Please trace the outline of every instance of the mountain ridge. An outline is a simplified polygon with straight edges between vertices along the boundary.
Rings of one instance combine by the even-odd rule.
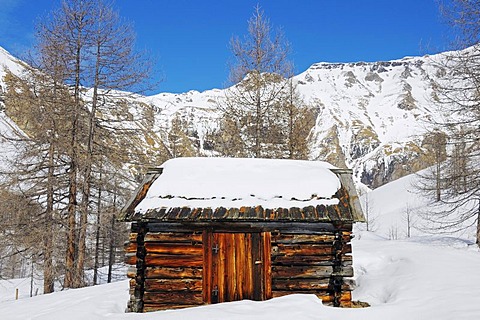
[[[321,62],[312,64],[308,69],[293,77],[299,91],[306,103],[317,109],[319,116],[311,133],[312,137],[310,160],[326,160],[337,166],[353,168],[356,180],[370,187],[375,188],[388,182],[426,167],[432,163],[431,152],[425,142],[428,124],[435,115],[435,107],[433,101],[435,95],[434,82],[443,75],[435,62],[443,57],[443,53],[431,56],[407,57],[390,61],[337,63]],[[224,97],[223,89],[211,89],[200,92],[193,90],[183,93],[172,93],[164,92],[148,96],[138,96],[137,100],[149,106],[153,115],[151,126],[154,133],[147,144],[154,149],[168,141],[168,132],[171,128],[173,117],[180,117],[184,122],[185,132],[192,142],[192,146],[200,155],[214,155],[215,151],[209,136],[218,129],[218,120],[220,113],[218,105]],[[4,65],[14,73],[21,72],[22,62],[12,56],[4,49],[0,48],[0,65]],[[3,73],[0,69],[0,75],[3,79]]]

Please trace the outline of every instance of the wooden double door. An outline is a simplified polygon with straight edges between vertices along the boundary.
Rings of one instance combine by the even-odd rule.
[[[207,232],[204,235],[204,279],[203,283],[204,299],[205,303],[215,303],[242,300],[245,299],[261,301],[271,298],[271,278],[270,233],[265,232],[259,233],[229,233]]]

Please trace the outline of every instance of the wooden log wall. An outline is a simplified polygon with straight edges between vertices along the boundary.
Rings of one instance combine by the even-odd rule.
[[[349,306],[351,299],[351,292],[352,288],[351,281],[344,279],[353,276],[351,249],[351,232],[347,231],[311,235],[305,234],[274,233],[271,238],[272,252],[272,296],[277,297],[295,293],[308,293],[317,295],[326,304],[337,306]]]
[[[145,265],[144,260],[145,254],[144,241],[144,237],[147,230],[145,224],[139,223],[132,223],[132,231],[129,236],[129,240],[125,245],[125,263],[129,265],[127,275],[130,279],[130,298],[126,309],[130,312],[142,312],[143,310],[144,275],[144,267]]]
[[[125,253],[125,258],[124,262],[128,265],[127,273],[127,277],[130,279],[129,284],[129,291],[130,297],[128,302],[127,307],[128,312],[136,312],[137,308],[134,306],[137,304],[137,300],[135,297],[135,289],[137,282],[136,283],[137,271],[136,265],[137,259],[136,260],[137,244],[137,239],[138,233],[132,232],[129,236],[129,240],[125,243],[124,247]]]
[[[164,232],[160,233],[147,232],[143,238],[145,251],[143,278],[144,284],[143,303],[141,312],[181,308],[203,304],[202,286],[203,258],[202,233],[189,232],[177,233]],[[129,250],[134,250],[135,244],[131,240],[127,248],[127,263],[135,262],[129,259]],[[138,276],[138,271],[130,267],[129,277]],[[131,290],[134,285],[135,279],[131,279]]]
[[[203,269],[205,256],[204,245],[208,247],[206,236],[202,237],[202,230],[175,232],[147,232],[145,228],[136,227],[132,229],[129,242],[125,245],[126,255],[125,261],[130,265],[127,273],[130,279],[130,299],[127,310],[134,312],[144,312],[201,305],[210,302],[202,291],[211,277],[204,279],[205,273]],[[271,268],[265,272],[265,288],[269,293],[265,298],[281,296],[294,293],[304,293],[315,294],[326,304],[337,306],[350,306],[352,283],[349,278],[353,276],[351,249],[351,228],[347,228],[342,231],[325,231],[308,234],[308,230],[298,231],[286,231],[266,232],[269,236],[270,249],[264,252],[271,252]]]

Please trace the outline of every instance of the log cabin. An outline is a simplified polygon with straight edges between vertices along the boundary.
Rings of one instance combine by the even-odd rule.
[[[289,160],[215,158],[177,158],[166,161],[161,167],[151,169],[122,211],[121,220],[131,223],[131,234],[125,247],[130,283],[130,297],[127,308],[128,312],[144,312],[187,307],[246,299],[259,301],[294,293],[313,293],[326,304],[337,306],[349,306],[351,302],[353,268],[351,243],[353,222],[364,220],[350,170],[336,168],[326,162]]]

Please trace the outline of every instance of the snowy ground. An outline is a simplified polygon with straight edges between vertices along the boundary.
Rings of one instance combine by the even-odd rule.
[[[361,309],[342,309],[323,306],[314,295],[292,295],[263,302],[243,301],[172,311],[164,311],[146,314],[124,314],[128,296],[128,281],[66,291],[28,298],[29,279],[0,281],[0,319],[43,319],[48,320],[121,319],[204,320],[227,319],[231,320],[250,319],[300,320],[307,319],[349,320],[354,319],[383,320],[423,320],[427,319],[444,320],[472,320],[480,318],[480,250],[472,243],[470,235],[440,236],[427,235],[416,228],[412,238],[405,238],[405,228],[401,218],[408,202],[410,208],[420,205],[424,199],[413,197],[408,183],[414,177],[408,177],[373,191],[370,195],[377,208],[385,208],[383,214],[377,212],[377,232],[361,231],[365,226],[357,225],[356,237],[353,241],[354,263],[357,285],[353,299],[369,302],[372,307]],[[397,240],[388,240],[391,226],[398,225]],[[16,286],[26,290],[18,301],[13,300]]]

